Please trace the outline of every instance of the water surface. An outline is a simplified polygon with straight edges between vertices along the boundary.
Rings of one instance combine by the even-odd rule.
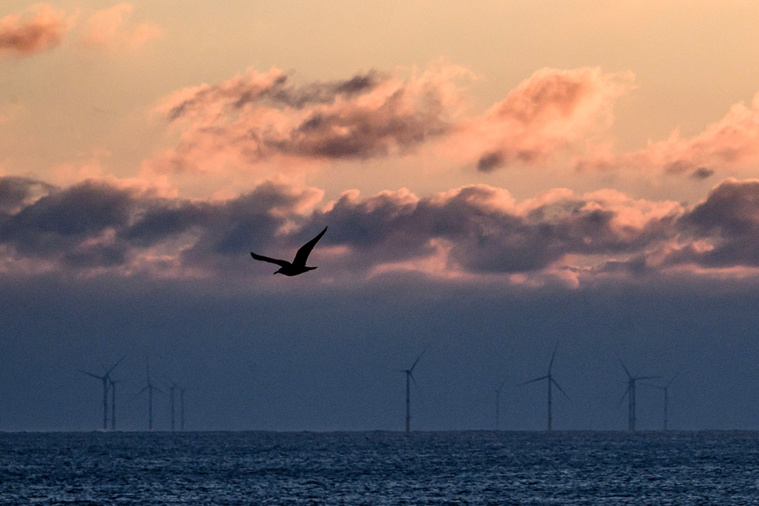
[[[7,504],[521,504],[759,504],[759,432],[594,433],[590,432],[445,432],[408,434],[388,432],[312,433],[238,432],[175,433],[10,433],[0,434],[0,503]]]

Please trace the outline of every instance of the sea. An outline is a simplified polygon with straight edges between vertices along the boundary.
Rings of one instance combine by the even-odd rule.
[[[589,504],[612,505],[732,505],[759,504],[759,432],[471,432],[350,432],[328,433],[300,432],[184,432],[0,433],[0,504],[155,505],[382,505],[477,504],[498,505]]]

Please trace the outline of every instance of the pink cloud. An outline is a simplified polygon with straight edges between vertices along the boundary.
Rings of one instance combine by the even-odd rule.
[[[131,4],[122,3],[110,8],[99,11],[94,14],[88,19],[82,41],[85,47],[114,49],[119,48],[125,48],[131,50],[138,50],[148,41],[161,36],[163,32],[155,23],[148,21],[132,25],[128,24],[133,8]]]
[[[558,151],[569,148],[608,128],[613,123],[613,106],[616,100],[633,88],[634,75],[630,72],[606,73],[599,68],[579,68],[569,70],[543,69],[536,72],[510,92],[503,101],[496,104],[482,116],[462,123],[452,143],[469,157],[476,157],[478,171],[489,172],[515,163],[532,165],[544,162]]]
[[[60,44],[64,35],[69,30],[69,24],[63,12],[56,10],[48,4],[38,4],[21,15],[13,14],[0,18],[0,52],[9,52],[24,56],[52,49]]]
[[[462,116],[466,105],[459,82],[473,77],[471,72],[458,66],[439,63],[403,78],[400,72],[384,73],[373,71],[341,81],[295,84],[288,75],[276,68],[263,73],[250,69],[244,74],[214,85],[206,84],[178,91],[165,99],[155,108],[155,112],[169,120],[180,133],[179,144],[149,163],[154,170],[202,170],[206,167],[232,166],[251,167],[275,157],[314,161],[376,158],[413,152],[423,146],[442,141],[443,149],[460,158],[477,161],[479,170],[488,171],[513,162],[534,164],[607,128],[612,122],[614,101],[633,87],[632,73],[605,73],[596,67],[570,70],[544,69],[532,75],[482,116],[467,119]]]
[[[251,69],[242,75],[214,85],[203,85],[175,92],[156,107],[155,112],[169,120],[181,135],[179,144],[148,164],[155,170],[203,170],[221,165],[249,168],[270,159],[288,159],[318,161],[337,160],[358,160],[407,153],[449,132],[461,104],[455,79],[470,74],[463,68],[440,64],[403,78],[401,72],[387,73],[372,71],[343,80],[300,84],[292,82],[291,77],[276,68],[263,73]]]
[[[677,129],[664,141],[650,142],[646,148],[631,153],[621,154],[600,150],[579,159],[576,167],[581,170],[610,170],[615,169],[657,171],[672,175],[683,175],[698,179],[705,179],[711,176],[717,171],[735,173],[747,168],[753,168],[759,160],[759,92],[754,98],[750,106],[740,103],[733,105],[723,118],[709,125],[699,134],[690,138],[682,138]]]

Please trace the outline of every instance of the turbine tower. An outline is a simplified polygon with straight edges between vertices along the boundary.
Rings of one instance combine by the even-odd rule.
[[[180,394],[180,430],[184,430],[184,402],[183,398],[184,394],[184,389],[179,386],[175,381],[168,379],[168,387],[170,398],[171,422],[171,431],[175,433],[175,407],[176,391],[178,390]]]
[[[125,356],[123,356],[108,369],[101,365],[104,371],[103,376],[79,369],[80,372],[94,378],[101,380],[103,388],[103,396],[102,400],[103,404],[103,430],[108,430],[108,396],[109,388],[112,388],[113,381],[110,376],[111,372],[124,360]]]
[[[558,344],[558,342],[554,348],[550,361],[547,374],[543,376],[530,380],[519,385],[521,386],[540,381],[547,380],[547,430],[552,432],[552,386],[556,386],[563,395],[569,399],[569,397],[554,378],[552,373],[552,369]]]
[[[175,396],[176,384],[172,383],[169,388],[170,396],[171,423],[171,433],[175,432]]]
[[[657,378],[657,376],[632,376],[621,359],[618,357],[619,361],[623,368],[628,378],[628,386],[620,401],[620,406],[626,396],[628,399],[628,430],[633,433],[636,429],[636,382],[640,380],[653,379]]]
[[[406,409],[405,428],[405,432],[410,432],[410,423],[411,419],[410,408],[410,382],[412,381],[416,384],[415,380],[413,376],[413,371],[423,354],[427,351],[428,347],[426,347],[417,357],[409,369],[401,370],[397,370],[400,372],[404,372],[406,375]]]
[[[184,396],[185,388],[178,387],[178,388],[180,392],[180,431],[184,431],[185,427],[185,417]]]
[[[147,390],[148,394],[148,430],[151,431],[153,430],[153,391],[155,390],[161,393],[164,393],[159,388],[152,384],[150,376],[149,363],[146,359],[147,385],[136,395],[138,396]]]
[[[664,409],[663,430],[666,431],[668,430],[668,402],[669,404],[668,395],[668,388],[672,383],[681,373],[677,373],[663,386],[656,385],[650,384],[646,384],[646,385],[663,391],[664,395]]]
[[[116,430],[116,385],[119,381],[114,380],[109,378],[110,387],[111,391],[111,430]]]

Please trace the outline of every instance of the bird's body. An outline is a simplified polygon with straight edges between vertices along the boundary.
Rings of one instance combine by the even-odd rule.
[[[261,255],[251,252],[251,256],[256,260],[273,263],[281,267],[273,274],[282,274],[288,276],[295,276],[317,268],[306,266],[306,262],[311,251],[324,234],[328,227],[325,227],[325,229],[315,237],[300,248],[297,252],[293,261],[291,262],[284,260],[272,258]]]

